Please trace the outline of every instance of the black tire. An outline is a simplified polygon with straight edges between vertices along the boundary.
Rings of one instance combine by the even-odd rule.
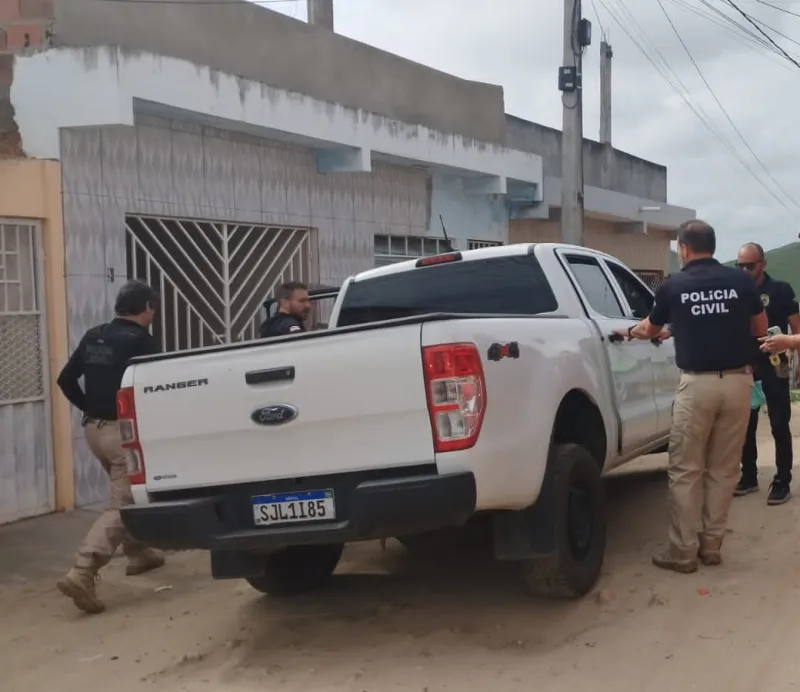
[[[304,545],[288,547],[264,557],[264,573],[258,577],[247,578],[246,581],[259,592],[273,596],[288,596],[300,594],[320,588],[328,582],[336,568],[341,557],[344,544],[331,544],[327,545]]]
[[[552,476],[546,486],[553,495],[552,500],[554,511],[555,553],[546,557],[529,559],[523,562],[523,572],[528,587],[533,594],[550,598],[578,598],[587,594],[596,584],[601,574],[606,544],[606,517],[604,488],[598,463],[585,448],[575,444],[557,445],[550,460]]]

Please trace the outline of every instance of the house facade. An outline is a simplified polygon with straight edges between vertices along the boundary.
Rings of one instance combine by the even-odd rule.
[[[0,347],[13,354],[0,367],[0,479],[0,521],[100,502],[107,496],[107,480],[87,449],[78,412],[71,411],[55,388],[54,377],[86,329],[111,317],[115,294],[127,278],[143,278],[158,290],[163,300],[153,332],[167,351],[254,338],[264,301],[283,280],[302,280],[312,284],[338,285],[352,274],[382,264],[440,252],[449,244],[460,250],[540,238],[558,231],[551,199],[558,182],[547,182],[546,157],[523,142],[510,141],[501,88],[458,79],[249,3],[185,4],[178,13],[171,5],[143,2],[109,3],[96,0],[59,0],[17,6],[15,18],[0,17],[7,47],[0,60],[0,187],[24,174],[37,181],[38,196],[24,206],[18,193],[0,194],[0,218],[17,254],[26,238],[26,277],[6,244],[3,280],[20,283],[29,298],[15,309],[36,318],[36,345],[19,324],[21,318],[0,301]],[[661,242],[666,250],[676,225],[660,227],[657,237],[603,216],[609,247],[630,248],[635,236],[647,258],[628,263],[635,268],[657,268]],[[38,354],[38,386],[5,386],[31,352]],[[632,204],[666,204],[665,194],[637,196]],[[236,44],[221,46],[217,38],[223,31],[237,34]],[[677,210],[667,221],[689,218],[692,210]],[[39,302],[29,299],[35,283]]]

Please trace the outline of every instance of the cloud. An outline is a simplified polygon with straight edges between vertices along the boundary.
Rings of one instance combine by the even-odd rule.
[[[731,258],[742,243],[754,238],[770,249],[796,240],[800,229],[800,210],[756,162],[707,89],[656,0],[583,0],[583,14],[593,22],[593,42],[584,59],[585,108],[584,136],[596,139],[599,127],[599,47],[601,31],[595,9],[614,49],[613,82],[613,142],[621,150],[668,166],[669,202],[698,209],[698,215],[712,223],[718,231],[720,258]],[[562,61],[563,11],[561,2],[521,0],[335,0],[336,32],[461,77],[503,85],[507,112],[553,127],[561,126],[560,95],[556,88],[557,70]],[[662,0],[663,6],[722,105],[771,175],[800,205],[800,140],[795,135],[800,99],[800,70],[757,44],[731,21],[758,32],[722,0]],[[800,41],[800,19],[749,0],[737,2],[749,14],[796,41]],[[682,82],[692,103],[746,162],[751,174],[724,148],[647,59],[636,43],[676,82]],[[305,21],[305,0],[267,6]],[[800,54],[800,46],[766,29],[789,53]],[[778,6],[800,12],[800,4]],[[757,179],[772,190],[772,196]]]

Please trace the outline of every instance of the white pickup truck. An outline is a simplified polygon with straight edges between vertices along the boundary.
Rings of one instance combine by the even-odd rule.
[[[364,272],[346,280],[336,299],[328,329],[268,339],[137,358],[126,371],[118,398],[120,425],[130,456],[135,505],[122,510],[123,521],[133,536],[161,549],[208,549],[214,578],[245,578],[255,589],[278,596],[320,587],[333,574],[346,542],[387,537],[406,539],[462,525],[477,514],[490,514],[496,558],[519,561],[532,592],[553,597],[579,597],[590,591],[599,576],[605,551],[605,509],[601,473],[639,455],[666,449],[678,376],[672,342],[628,341],[611,335],[648,315],[654,296],[638,277],[616,259],[585,248],[556,244],[519,244],[412,260]]]

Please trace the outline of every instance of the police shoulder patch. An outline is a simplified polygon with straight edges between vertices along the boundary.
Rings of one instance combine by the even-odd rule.
[[[760,298],[762,303],[764,307],[767,307],[770,303],[770,296],[767,294],[761,294]]]

